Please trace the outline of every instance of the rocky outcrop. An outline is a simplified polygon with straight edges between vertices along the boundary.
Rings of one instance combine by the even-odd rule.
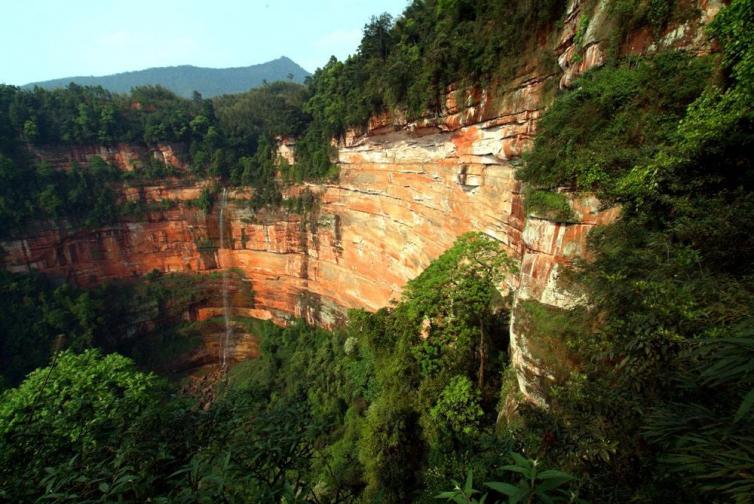
[[[181,158],[184,154],[184,147],[179,145],[160,144],[154,147],[130,144],[119,144],[108,146],[100,145],[56,146],[41,146],[32,148],[32,153],[39,161],[44,161],[54,169],[63,170],[69,170],[75,164],[84,167],[89,165],[94,158],[99,158],[125,172],[129,172],[142,167],[151,160],[159,162],[163,164],[183,171],[187,171],[187,165]]]
[[[296,142],[294,138],[286,136],[281,136],[277,137],[276,136],[277,154],[279,160],[283,160],[287,163],[291,165],[295,164],[295,146]]]
[[[521,185],[514,176],[521,155],[532,143],[540,116],[559,88],[570,86],[578,75],[605,61],[608,14],[603,0],[590,13],[582,12],[582,2],[574,0],[553,49],[560,68],[547,73],[531,64],[517,78],[493,90],[449,88],[442,114],[410,123],[399,113],[374,117],[366,131],[351,131],[338,146],[339,180],[334,183],[291,188],[290,195],[309,189],[316,197],[315,207],[301,215],[284,211],[253,213],[247,204],[248,194],[231,193],[223,222],[219,222],[217,208],[208,214],[190,204],[202,191],[203,185],[164,184],[123,190],[124,198],[174,202],[169,208],[150,211],[146,219],[128,220],[95,230],[75,229],[65,225],[43,226],[25,238],[3,242],[5,268],[15,271],[38,270],[88,286],[110,279],[144,275],[153,270],[203,273],[235,267],[249,280],[254,292],[254,303],[234,305],[234,313],[283,322],[293,316],[326,326],[339,322],[347,308],[379,309],[398,297],[407,281],[415,277],[466,231],[481,231],[498,240],[503,250],[521,262],[520,274],[505,281],[516,293],[516,304],[531,300],[556,308],[567,308],[581,301],[578,295],[562,285],[561,272],[575,257],[585,257],[588,230],[616,219],[620,210],[602,207],[592,196],[571,198],[576,222],[565,224],[525,216]],[[515,307],[510,345],[522,392],[533,402],[543,404],[542,389],[553,374],[527,344],[527,334],[517,331]],[[704,49],[699,28],[711,18],[720,1],[700,1],[702,17],[669,28],[658,43],[637,33],[629,36],[623,50],[640,53],[656,50],[658,45]],[[127,146],[82,151],[63,156],[41,153],[63,165],[73,159],[82,162],[95,154],[128,170],[134,158]],[[280,157],[293,159],[293,142],[284,142]],[[207,305],[197,316],[208,318],[220,308]],[[174,164],[172,149],[158,149],[167,163]],[[221,248],[218,233],[223,225],[227,239]],[[587,20],[585,32],[576,37],[583,19]]]
[[[532,325],[522,324],[522,303],[535,302],[555,310],[568,310],[586,302],[582,293],[565,278],[563,274],[575,259],[590,259],[586,240],[593,227],[611,223],[619,217],[620,209],[616,207],[602,208],[600,202],[591,195],[571,196],[569,203],[577,221],[566,224],[528,216],[522,236],[524,251],[521,260],[519,283],[511,315],[510,334],[511,361],[517,372],[519,390],[531,402],[544,407],[547,387],[557,379],[552,367],[563,363],[555,363],[530,345]],[[560,356],[558,360],[566,360],[567,356]]]

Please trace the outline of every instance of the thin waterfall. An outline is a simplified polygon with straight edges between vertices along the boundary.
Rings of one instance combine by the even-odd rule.
[[[227,363],[228,349],[232,333],[232,328],[230,314],[228,287],[229,280],[226,265],[222,265],[222,289],[223,311],[225,327],[224,335],[220,347],[220,364],[223,371],[227,371]],[[220,249],[225,249],[224,230],[224,215],[227,204],[227,189],[223,187],[219,216],[220,238]]]

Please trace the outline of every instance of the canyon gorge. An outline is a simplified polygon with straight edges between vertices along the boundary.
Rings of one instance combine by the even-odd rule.
[[[351,307],[375,311],[400,298],[403,287],[466,232],[479,231],[499,241],[503,250],[520,264],[518,272],[508,277],[500,289],[513,295],[511,333],[495,336],[510,341],[519,387],[530,401],[544,405],[541,390],[550,375],[546,365],[528,347],[526,330],[515,323],[518,302],[532,300],[556,308],[568,308],[583,301],[559,277],[575,258],[588,258],[587,237],[592,228],[618,219],[621,209],[604,205],[593,195],[568,196],[575,218],[560,222],[526,211],[525,190],[515,173],[537,133],[537,122],[559,89],[568,88],[579,75],[604,63],[608,49],[609,21],[600,1],[583,30],[582,1],[572,0],[559,33],[543,35],[541,51],[558,58],[548,69],[535,54],[525,70],[509,81],[485,88],[448,88],[442,114],[409,122],[398,112],[372,118],[367,129],[350,132],[337,142],[338,179],[329,182],[292,184],[283,191],[288,199],[311,193],[313,205],[299,213],[282,209],[250,210],[248,203],[252,191],[229,188],[227,209],[221,220],[218,197],[209,212],[192,204],[213,181],[190,181],[180,178],[121,186],[119,193],[123,201],[139,201],[164,207],[149,210],[145,218],[125,218],[116,224],[90,230],[57,222],[38,222],[23,235],[1,242],[3,267],[12,272],[39,271],[87,288],[109,280],[139,277],[154,271],[208,274],[220,270],[235,270],[243,280],[230,282],[235,293],[246,283],[254,296],[231,295],[232,314],[285,323],[296,317],[327,328],[339,324]],[[63,171],[74,161],[84,165],[96,155],[126,171],[150,157],[185,171],[182,146],[165,144],[151,150],[124,144],[110,147],[38,148],[33,153]],[[720,1],[699,0],[698,16],[668,27],[657,43],[646,30],[632,34],[620,49],[624,54],[648,54],[662,49],[681,48],[701,53],[708,51],[703,29],[721,7]],[[219,296],[211,304],[195,308],[191,316],[200,320],[223,314]],[[281,142],[280,156],[295,160],[295,142]]]

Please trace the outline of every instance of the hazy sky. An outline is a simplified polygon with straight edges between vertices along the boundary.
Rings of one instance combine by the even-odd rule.
[[[3,3],[0,24],[0,82],[17,85],[60,77],[102,75],[151,67],[187,64],[219,68],[260,63],[286,55],[311,72],[324,64],[332,53],[341,59],[356,50],[364,25],[372,15],[388,12],[395,16],[403,11],[409,0],[127,0],[9,0]]]

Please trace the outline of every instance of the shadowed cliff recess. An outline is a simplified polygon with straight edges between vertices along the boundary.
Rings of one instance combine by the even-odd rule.
[[[277,81],[242,94],[184,99],[160,87],[145,86],[124,94],[74,85],[58,90],[0,88],[0,179],[1,313],[0,498],[16,501],[351,502],[748,502],[754,497],[754,326],[752,152],[754,140],[754,2],[702,0],[438,1],[412,1],[400,17],[376,16],[366,25],[358,51],[344,61],[332,59],[303,85]]]

